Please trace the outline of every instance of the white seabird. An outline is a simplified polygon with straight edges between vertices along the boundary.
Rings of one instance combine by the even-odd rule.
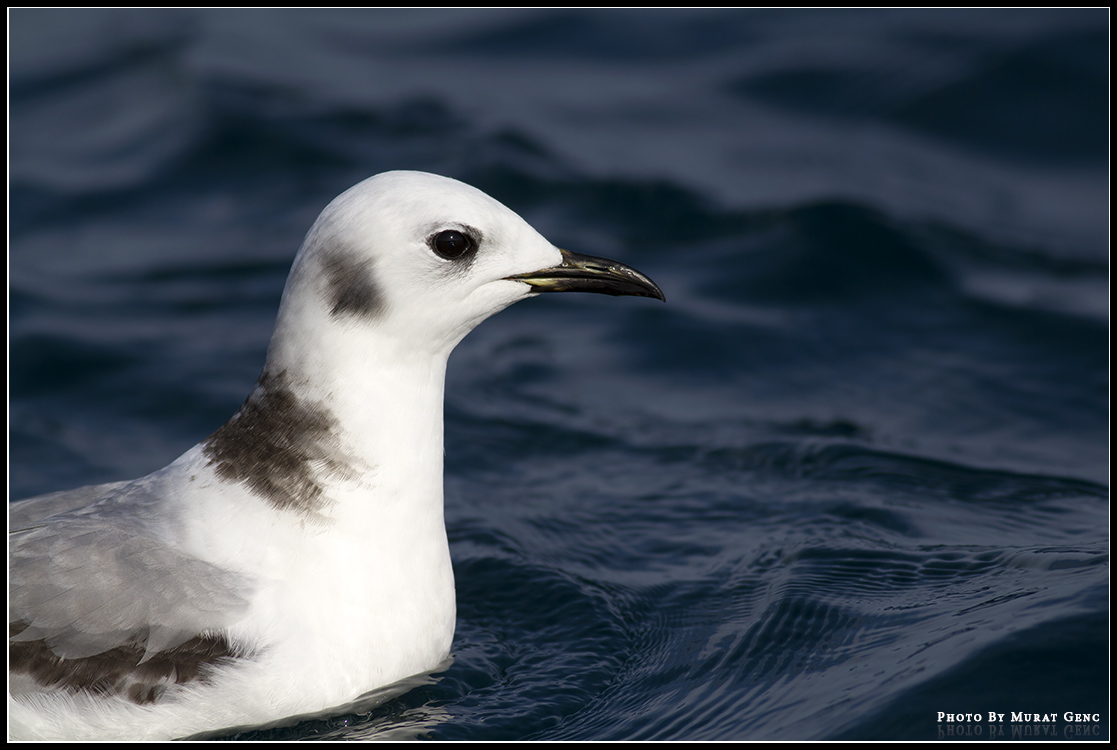
[[[436,668],[448,657],[455,624],[454,583],[443,517],[443,399],[446,362],[452,349],[478,323],[516,301],[540,292],[579,291],[664,298],[650,279],[618,262],[558,250],[508,208],[476,189],[452,179],[418,172],[389,172],[367,179],[330,202],[309,231],[287,280],[263,372],[252,394],[225,425],[168,466],[140,479],[50,494],[10,505],[9,732],[12,739],[159,739],[264,723],[336,707],[372,690]]]

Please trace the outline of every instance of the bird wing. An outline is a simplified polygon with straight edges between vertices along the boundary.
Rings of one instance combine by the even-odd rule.
[[[9,673],[29,676],[38,688],[57,686],[113,692],[124,690],[150,698],[168,684],[203,676],[202,664],[236,654],[221,632],[246,612],[251,586],[241,575],[194,557],[159,538],[141,511],[157,505],[146,495],[151,488],[139,480],[46,495],[11,506],[9,540]]]

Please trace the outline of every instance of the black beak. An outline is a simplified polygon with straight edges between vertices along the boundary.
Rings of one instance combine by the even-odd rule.
[[[563,259],[561,264],[534,272],[507,277],[507,279],[524,282],[538,292],[589,292],[620,296],[638,296],[655,298],[665,302],[664,294],[652,280],[629,266],[609,259],[579,254],[560,249]]]

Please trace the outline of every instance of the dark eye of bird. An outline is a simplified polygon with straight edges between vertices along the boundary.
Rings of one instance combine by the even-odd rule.
[[[456,260],[475,248],[474,240],[463,232],[455,230],[444,230],[433,236],[430,241],[431,248],[439,256],[448,260]]]

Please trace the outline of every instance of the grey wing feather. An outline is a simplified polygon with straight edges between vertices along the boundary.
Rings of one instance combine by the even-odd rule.
[[[9,530],[23,529],[48,517],[88,506],[124,488],[131,483],[127,481],[88,486],[75,489],[51,493],[20,501],[9,505]]]
[[[191,556],[160,539],[114,507],[110,513],[91,512],[87,502],[118,498],[140,502],[116,504],[143,507],[142,494],[147,488],[138,483],[118,483],[35,498],[11,507],[11,517],[20,521],[9,534],[10,622],[10,643],[41,641],[56,655],[68,660],[90,656],[127,644],[144,649],[144,661],[157,652],[173,648],[203,633],[216,631],[233,623],[246,611],[250,586],[242,576]]]

